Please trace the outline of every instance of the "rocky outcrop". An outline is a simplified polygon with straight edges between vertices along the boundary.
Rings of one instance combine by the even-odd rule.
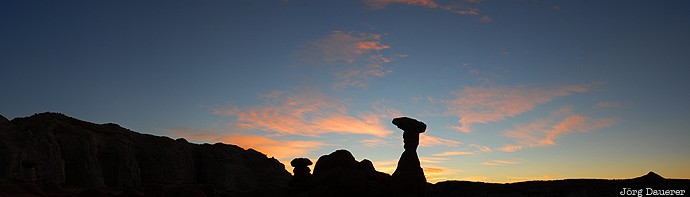
[[[80,188],[109,188],[122,191],[133,190],[143,191],[152,188],[176,188],[180,185],[200,185],[192,187],[205,188],[210,187],[215,194],[240,196],[261,190],[266,191],[285,187],[291,176],[278,161],[252,149],[246,150],[233,145],[221,144],[192,144],[183,139],[175,140],[165,137],[137,133],[114,124],[94,124],[54,113],[43,113],[25,118],[16,118],[10,121],[0,117],[0,183],[36,183],[43,188],[75,187]],[[179,185],[174,187],[165,185]]]
[[[0,181],[7,182],[19,182],[23,183],[30,182],[36,182],[45,188],[61,187],[65,182],[65,161],[63,160],[61,152],[53,131],[46,129],[35,129],[37,128],[25,126],[34,122],[27,119],[18,119],[22,124],[16,124],[13,120],[0,124]],[[36,126],[53,128],[55,125],[42,122],[36,122]],[[34,165],[25,165],[29,163],[34,163]],[[31,174],[35,172],[35,177]]]
[[[316,162],[310,183],[294,195],[299,196],[313,196],[317,197],[324,196],[333,196],[337,197],[344,196],[391,196],[390,185],[391,178],[388,174],[376,171],[370,161],[365,159],[359,162],[354,157],[348,150],[338,150],[330,154],[321,156]]]
[[[9,122],[9,120],[3,116],[1,114],[0,117],[0,124],[3,124]]]

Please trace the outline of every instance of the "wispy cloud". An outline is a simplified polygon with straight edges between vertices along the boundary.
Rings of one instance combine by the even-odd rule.
[[[523,148],[523,146],[517,145],[512,145],[508,144],[510,145],[506,145],[499,148],[498,149],[505,152],[514,152]]]
[[[498,149],[507,152],[512,152],[527,147],[540,147],[554,145],[556,139],[563,135],[573,132],[585,132],[607,128],[619,122],[619,120],[615,118],[592,118],[588,116],[580,114],[573,114],[571,107],[565,107],[553,112],[549,118],[539,119],[527,124],[517,124],[513,130],[509,130],[503,133],[506,136],[515,139],[518,144],[516,145],[511,144],[504,146]]]
[[[390,145],[390,143],[384,138],[375,138],[373,139],[365,139],[360,141],[361,144],[368,147],[374,147]]]
[[[453,126],[453,128],[463,132],[472,132],[471,124],[496,122],[534,109],[536,105],[548,102],[556,97],[567,96],[576,93],[580,93],[589,91],[595,88],[596,84],[580,84],[566,86],[545,88],[543,87],[532,87],[522,86],[508,87],[504,86],[492,87],[475,87],[465,86],[461,90],[453,92],[455,99],[445,101],[447,108],[447,114],[451,115],[455,115],[459,117],[460,126]]]
[[[440,157],[421,157],[419,158],[421,163],[440,163],[445,161],[449,159],[448,158]]]
[[[366,87],[369,80],[373,78],[381,78],[391,72],[391,70],[382,66],[394,60],[385,56],[380,52],[392,47],[382,42],[382,35],[370,33],[356,32],[333,31],[330,35],[307,43],[304,48],[297,53],[305,63],[322,66],[326,66],[334,71],[334,75],[337,79],[333,87]]]
[[[461,142],[455,141],[437,137],[431,136],[427,134],[421,134],[420,137],[420,142],[419,146],[425,147],[432,146],[457,146],[463,143]]]
[[[432,155],[435,156],[448,156],[465,155],[472,155],[476,154],[475,152],[461,151],[448,151],[450,152],[446,152],[435,154]]]
[[[483,153],[487,153],[492,152],[494,151],[490,148],[486,146],[475,144],[470,144],[460,150],[452,151],[448,151],[440,153],[434,154],[432,155],[435,156],[442,157],[446,156],[467,155],[473,155]]]
[[[495,160],[491,161],[483,162],[484,165],[494,166],[511,165],[517,164],[521,163],[517,161],[503,160]]]
[[[238,129],[259,130],[287,135],[316,136],[328,133],[373,135],[379,137],[384,137],[394,132],[387,130],[384,123],[398,115],[395,110],[386,108],[374,107],[374,109],[380,109],[383,111],[371,111],[359,113],[353,115],[349,114],[346,105],[336,99],[327,96],[317,91],[307,91],[288,94],[276,94],[270,93],[270,97],[264,97],[264,105],[244,108],[236,107],[218,108],[214,110],[214,114],[234,117],[237,119],[229,123]]]
[[[170,136],[181,137],[190,140],[212,143],[221,142],[221,143],[232,144],[245,148],[251,148],[266,154],[270,157],[274,157],[278,159],[291,159],[297,157],[302,157],[312,151],[328,144],[318,141],[296,140],[278,140],[269,138],[264,136],[225,132],[202,130],[187,130],[175,129],[170,131]]]
[[[486,146],[475,144],[469,144],[470,147],[474,147],[474,148],[478,149],[479,152],[483,152],[485,153],[492,152],[494,151],[490,148]]]
[[[444,10],[450,12],[461,15],[467,15],[478,16],[480,15],[480,11],[477,6],[483,0],[470,0],[460,1],[450,4],[452,3],[441,4],[436,1],[432,0],[364,0],[365,5],[370,9],[376,10],[381,9],[387,8],[390,4],[399,4],[415,6],[420,6],[428,8]],[[490,16],[484,15],[480,17],[480,22],[491,22]]]

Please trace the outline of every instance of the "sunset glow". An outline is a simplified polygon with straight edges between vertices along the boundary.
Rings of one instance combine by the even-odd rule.
[[[492,182],[578,178],[631,178],[653,171],[669,178],[690,178],[690,101],[690,1],[600,1],[380,0],[324,1],[239,0],[232,1],[0,1],[2,66],[0,81],[5,85],[0,101],[0,114],[10,119],[47,111],[60,112],[79,119],[99,123],[114,122],[137,132],[183,138],[195,143],[226,143],[257,150],[287,165],[292,158],[305,157],[315,162],[320,156],[341,149],[348,149],[358,160],[370,159],[379,171],[392,173],[403,150],[402,132],[390,122],[395,117],[408,116],[427,123],[427,131],[421,134],[418,153],[428,181],[461,180]]]

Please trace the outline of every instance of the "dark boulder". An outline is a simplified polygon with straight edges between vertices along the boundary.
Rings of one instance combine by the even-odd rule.
[[[390,175],[376,171],[370,161],[366,160],[358,162],[350,152],[346,150],[338,150],[330,154],[321,156],[316,162],[312,181],[307,191],[304,192],[300,195],[308,196],[391,196],[390,183],[391,179]]]

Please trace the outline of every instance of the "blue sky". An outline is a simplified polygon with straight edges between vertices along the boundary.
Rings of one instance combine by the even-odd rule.
[[[114,122],[138,132],[187,138],[195,142],[225,142],[256,149],[285,162],[295,157],[317,158],[338,149],[348,149],[359,159],[371,159],[379,170],[391,172],[402,151],[400,131],[389,122],[395,116],[411,116],[430,125],[419,151],[428,179],[433,182],[449,179],[503,182],[537,179],[588,178],[629,178],[653,171],[668,177],[689,178],[687,153],[690,123],[690,93],[685,84],[690,84],[690,24],[689,3],[684,1],[449,1],[417,0],[305,1],[242,1],[0,1],[0,57],[2,61],[1,83],[5,85],[0,101],[0,114],[9,118],[28,116],[38,112],[53,111],[96,123]]]

